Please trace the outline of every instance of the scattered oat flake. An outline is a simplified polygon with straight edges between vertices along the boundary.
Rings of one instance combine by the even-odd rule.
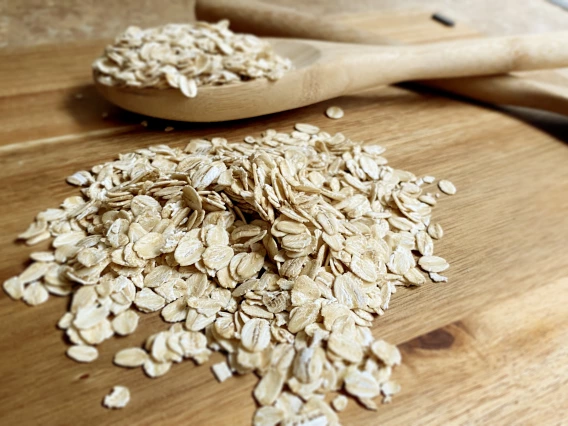
[[[102,306],[97,307],[95,304],[78,309],[74,319],[73,324],[77,329],[89,329],[95,326],[104,320],[108,315],[108,310],[106,307]]]
[[[452,195],[456,194],[457,190],[453,183],[447,180],[441,180],[438,182],[438,186],[441,191],[448,195]]]
[[[219,362],[221,363],[214,364],[211,368],[216,378],[219,382],[223,382],[229,378],[232,377],[232,373],[227,363],[228,362]]]
[[[388,366],[400,365],[401,361],[401,356],[400,352],[396,346],[392,345],[387,342],[383,340],[377,340],[372,344],[371,349],[374,355],[381,361]]]
[[[421,268],[428,272],[434,272],[436,273],[441,272],[449,268],[449,265],[446,260],[440,257],[436,256],[424,256],[419,259],[419,264]]]
[[[36,262],[31,264],[20,274],[19,279],[23,285],[41,279],[47,272],[49,268],[48,264],[44,262]]]
[[[66,312],[60,319],[57,324],[58,328],[59,328],[63,330],[68,329],[72,324],[73,319],[74,315],[70,312]]]
[[[127,405],[130,400],[130,392],[128,388],[123,386],[114,386],[109,394],[104,397],[103,404],[106,408],[112,409],[116,409],[123,408]]]
[[[374,377],[370,372],[362,371],[351,367],[351,371],[345,376],[345,390],[350,394],[358,398],[373,398],[379,395],[380,391],[380,386]]]
[[[427,229],[428,233],[432,238],[437,239],[437,240],[442,238],[444,234],[442,226],[438,223],[431,223],[428,227]]]
[[[24,294],[24,285],[18,277],[13,277],[6,280],[3,284],[3,288],[6,293],[14,300],[18,300],[22,298]]]
[[[48,300],[49,294],[44,285],[39,282],[34,282],[27,285],[23,291],[22,298],[28,305],[35,306],[44,303]],[[17,296],[17,291],[20,290],[15,290]]]
[[[147,352],[140,348],[133,347],[121,350],[115,354],[113,361],[116,365],[123,367],[130,367],[130,368],[142,366],[148,360],[148,356]]]
[[[174,127],[170,126],[166,126],[168,127],[165,127],[164,131],[166,132],[170,132],[174,130]]]
[[[327,108],[325,113],[328,118],[335,119],[339,119],[343,117],[344,116],[344,112],[340,107],[334,106],[330,106],[332,107]]]
[[[149,358],[144,362],[143,367],[144,371],[150,378],[154,378],[162,376],[166,374],[170,369],[173,363],[169,362],[157,362]]]
[[[54,253],[53,253],[49,251],[44,251],[42,252],[34,252],[30,254],[30,259],[35,261],[38,262],[54,262],[55,258]]]
[[[81,345],[75,345],[68,348],[66,352],[67,356],[78,362],[85,363],[92,362],[98,358],[98,351],[95,347],[91,346]]]
[[[320,130],[318,127],[310,124],[300,123],[296,123],[294,127],[297,131],[305,133],[311,135],[317,134]]]
[[[448,282],[448,278],[435,272],[429,272],[429,276],[433,282]]]

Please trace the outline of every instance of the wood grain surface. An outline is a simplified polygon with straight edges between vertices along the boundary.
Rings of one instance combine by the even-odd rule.
[[[436,245],[439,253],[450,261],[449,283],[429,284],[417,289],[399,289],[386,315],[375,321],[374,335],[402,345],[403,364],[393,375],[403,386],[403,392],[376,412],[366,411],[352,401],[340,418],[345,425],[412,424],[510,424],[559,425],[565,421],[568,402],[568,310],[568,195],[568,147],[565,142],[513,115],[424,93],[416,93],[396,88],[383,88],[293,111],[255,119],[212,125],[199,125],[150,120],[148,129],[138,125],[145,118],[113,108],[98,96],[90,82],[90,62],[104,46],[104,40],[71,45],[0,51],[0,74],[0,177],[2,184],[0,282],[21,271],[32,249],[13,241],[40,210],[57,205],[66,196],[78,193],[63,181],[70,173],[115,158],[117,154],[160,142],[182,147],[191,137],[223,135],[232,141],[271,127],[288,132],[296,121],[310,122],[329,132],[341,131],[353,139],[378,141],[388,149],[385,155],[393,166],[454,181],[459,194],[441,200],[433,218],[443,224],[446,236]],[[100,358],[92,364],[78,364],[65,357],[66,344],[55,326],[69,300],[52,297],[48,303],[33,309],[0,294],[0,424],[51,425],[248,425],[255,407],[251,394],[256,378],[250,374],[217,384],[207,366],[195,367],[190,361],[175,365],[167,376],[149,380],[139,369],[127,370],[112,366],[112,356],[118,349],[141,343],[148,334],[166,327],[156,315],[144,315],[137,331],[129,337],[112,339],[100,346]],[[459,25],[451,30],[430,20],[428,14],[416,13],[413,20],[397,13],[380,19],[382,32],[405,41],[462,37],[473,32]],[[129,386],[133,401],[123,410],[109,411],[100,406],[103,396],[116,384]],[[322,114],[328,105],[342,106],[345,118],[333,122]],[[373,19],[349,17],[349,23],[374,27]],[[162,132],[168,124],[176,128],[172,133]],[[559,133],[567,134],[565,121]],[[217,353],[211,362],[222,359]]]
[[[50,0],[1,0],[0,5],[0,47],[13,46],[27,46],[60,42],[84,41],[96,38],[113,37],[128,23],[144,27],[160,25],[169,22],[176,22],[194,17],[194,0],[173,0],[151,1],[129,0],[114,1],[110,0],[95,1],[73,0],[58,1]],[[565,30],[568,25],[568,13],[548,0],[456,0],[353,0],[261,0],[266,3],[295,8],[326,18],[330,15],[341,13],[363,13],[396,10],[404,12],[413,9],[439,12],[456,21],[467,23],[474,28],[493,35],[533,33]]]

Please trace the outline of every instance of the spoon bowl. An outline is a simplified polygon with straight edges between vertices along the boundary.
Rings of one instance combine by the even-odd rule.
[[[105,85],[94,78],[96,87],[107,100],[127,110],[158,118],[194,122],[211,122],[232,120],[253,117],[297,108],[376,86],[414,80],[497,74],[515,71],[568,66],[568,32],[542,35],[468,40],[412,46],[369,46],[296,39],[267,38],[276,53],[291,60],[294,67],[277,80],[257,79],[244,82],[215,86],[199,86],[196,98],[185,97],[178,89],[155,89]]]
[[[95,77],[95,84],[100,93],[109,101],[125,109],[152,117],[182,121],[199,122],[210,122],[231,120],[262,115],[294,108],[290,101],[296,103],[296,97],[289,93],[288,102],[282,104],[280,93],[284,90],[297,91],[298,84],[307,70],[321,59],[321,51],[309,43],[288,39],[270,39],[271,43],[276,53],[291,60],[294,68],[285,73],[281,79],[274,81],[259,79],[215,86],[199,86],[197,96],[191,99],[183,95],[180,90],[173,88],[164,89],[142,88],[123,86],[111,86],[101,83]]]

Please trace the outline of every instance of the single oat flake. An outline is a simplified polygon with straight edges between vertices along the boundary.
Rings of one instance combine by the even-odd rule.
[[[444,283],[448,278],[438,273],[449,269],[449,262],[433,253],[444,230],[433,219],[433,210],[443,204],[423,187],[435,179],[395,168],[384,156],[385,148],[375,143],[359,143],[340,133],[332,135],[311,124],[297,123],[290,134],[270,129],[257,136],[247,136],[243,142],[230,142],[221,137],[190,140],[184,149],[162,145],[143,147],[109,162],[73,174],[67,181],[80,189],[57,207],[43,211],[19,238],[31,246],[52,237],[51,249],[31,254],[31,263],[20,275],[7,279],[2,286],[10,297],[33,306],[46,302],[50,296],[72,296],[67,310],[56,324],[69,342],[68,357],[78,362],[96,362],[100,347],[109,339],[138,333],[146,339],[140,347],[124,347],[114,354],[113,363],[122,368],[137,368],[152,379],[166,375],[179,363],[190,360],[199,366],[208,362],[214,350],[227,356],[210,368],[218,382],[251,372],[259,377],[252,394],[258,406],[252,420],[254,425],[339,425],[339,415],[351,397],[368,410],[377,410],[379,401],[388,402],[401,388],[390,376],[402,360],[399,349],[371,333],[371,327],[393,302],[397,286],[422,286],[431,281]],[[118,62],[141,54],[138,65],[151,74],[144,62],[164,54],[164,46],[149,39],[159,34],[135,29],[118,41],[101,64],[119,69]],[[240,52],[241,45],[225,42],[231,35],[226,26],[199,26],[195,35],[184,28],[170,27],[158,38],[163,41],[187,37],[215,52]],[[109,408],[123,408],[131,398],[128,389],[117,385],[102,403]],[[168,68],[167,76],[152,76],[159,84],[178,85],[183,92],[194,93],[194,85]],[[203,84],[216,84],[197,69],[206,59],[185,58],[188,73],[197,73]],[[150,335],[143,317],[148,312],[167,323]],[[243,50],[242,63],[225,63],[231,67],[248,66],[247,74],[262,77]],[[269,55],[262,59],[266,73],[275,59]],[[450,187],[441,181],[441,191],[451,193]],[[245,46],[255,40],[241,39]]]
[[[75,345],[69,347],[67,351],[67,356],[78,362],[87,363],[94,361],[98,358],[98,352],[96,348],[91,346],[83,345]]]
[[[332,107],[327,108],[325,112],[325,113],[328,118],[335,119],[339,119],[343,117],[344,116],[344,112],[340,107],[334,106],[330,106]]]
[[[219,382],[223,382],[229,378],[232,377],[232,373],[227,363],[226,362],[223,362],[215,364],[211,367],[213,372],[213,373]]]
[[[442,192],[446,193],[444,194],[452,195],[456,194],[457,190],[453,183],[447,180],[441,180],[438,182],[438,186]]]
[[[146,362],[148,358],[148,354],[143,349],[134,347],[135,348],[130,348],[124,349],[116,353],[113,361],[116,365],[124,367],[138,367],[142,366]]]
[[[123,386],[114,386],[109,394],[104,397],[103,404],[106,408],[115,409],[123,408],[127,405],[130,400],[130,394],[129,389]]]

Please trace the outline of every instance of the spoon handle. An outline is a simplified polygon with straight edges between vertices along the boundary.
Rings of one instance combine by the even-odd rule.
[[[393,51],[387,57],[388,62],[382,63],[383,70],[392,74],[392,78],[401,81],[420,80],[500,74],[513,71],[521,71],[556,68],[568,66],[568,32],[553,33],[519,36],[471,39],[420,45],[388,47],[374,47],[369,49],[382,49]]]
[[[196,15],[198,19],[212,22],[226,19],[230,20],[230,26],[234,31],[253,33],[258,36],[283,37],[288,37],[352,43],[390,45],[401,44],[393,39],[377,34],[327,20],[320,17],[296,11],[290,8],[267,4],[258,1],[210,0],[196,0]]]
[[[359,30],[347,25],[340,24],[312,15],[295,11],[289,8],[276,6],[249,0],[197,0],[196,11],[198,19],[213,21],[228,18],[234,31],[251,32],[259,35],[319,39],[318,40],[365,44],[400,44],[395,41],[371,31]],[[568,90],[560,85],[544,84],[526,77],[519,78],[511,75],[485,77],[468,77],[430,81],[420,81],[421,84],[491,104],[511,105],[542,109],[562,114],[568,115]]]

